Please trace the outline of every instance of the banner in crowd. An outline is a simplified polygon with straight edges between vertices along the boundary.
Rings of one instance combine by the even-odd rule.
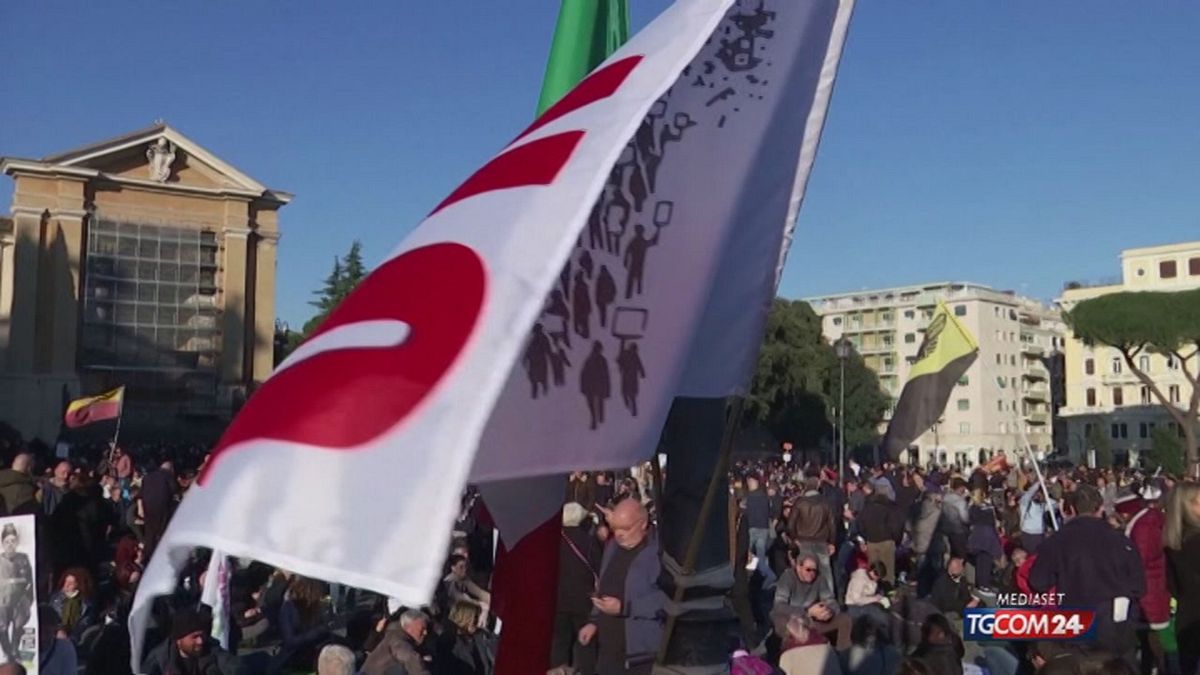
[[[123,386],[96,396],[83,398],[72,401],[68,404],[64,416],[64,424],[70,428],[77,428],[96,422],[118,418],[121,413],[125,388]]]
[[[850,0],[690,0],[675,3],[447,197],[247,402],[176,513],[138,589],[132,624],[136,654],[151,596],[170,592],[191,547],[204,546],[422,605],[437,582],[463,484],[563,473],[578,468],[627,465],[650,457],[674,396],[722,397],[740,391],[752,366],[819,139],[852,5]],[[540,504],[529,525],[545,522]]]
[[[37,675],[39,668],[39,640],[38,601],[34,573],[37,564],[36,557],[35,520],[33,514],[0,518],[0,590],[0,616],[5,618],[0,624],[0,656],[4,663],[19,663],[28,675]]]
[[[939,302],[932,316],[887,430],[883,444],[885,455],[894,461],[912,441],[934,425],[941,416],[953,389],[978,356],[978,344],[969,331],[943,303]]]

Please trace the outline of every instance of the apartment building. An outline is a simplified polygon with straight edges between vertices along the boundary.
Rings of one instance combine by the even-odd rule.
[[[806,299],[822,319],[823,335],[832,342],[845,336],[874,371],[895,405],[938,302],[943,301],[976,338],[980,346],[980,355],[956,386],[939,423],[912,443],[907,461],[975,466],[1002,449],[1011,455],[1026,442],[1040,455],[1052,452],[1055,405],[1050,368],[1046,366],[1062,348],[1065,329],[1060,312],[1038,301],[975,283],[947,282],[839,294]]]
[[[1136,458],[1140,451],[1151,448],[1155,429],[1165,426],[1182,437],[1182,432],[1153,395],[1129,370],[1118,351],[1102,346],[1088,347],[1067,332],[1065,345],[1066,405],[1060,412],[1066,422],[1070,453],[1076,461],[1084,461],[1087,453],[1103,437],[1119,458]],[[1069,283],[1058,301],[1061,310],[1068,311],[1084,300],[1122,291],[1179,291],[1200,288],[1200,241],[1126,250],[1121,253],[1121,279],[1101,285]],[[1176,359],[1154,354],[1142,354],[1137,365],[1152,377],[1172,401],[1186,405],[1191,388]],[[1200,367],[1195,358],[1190,367]]]

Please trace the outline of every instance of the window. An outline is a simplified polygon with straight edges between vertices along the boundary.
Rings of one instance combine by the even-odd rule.
[[[833,325],[837,326],[841,326],[843,322],[842,317],[834,317],[832,321]]]
[[[1086,391],[1086,403],[1088,407],[1095,407],[1097,404],[1097,400],[1096,389],[1092,388],[1088,388]]]
[[[1012,377],[1011,379],[1010,377],[1010,383],[1011,387],[1015,390],[1017,386],[1017,379],[1016,377]]]
[[[969,399],[957,399],[957,409],[960,411],[967,411],[970,407],[970,403]]]
[[[912,310],[906,310],[904,313],[904,318],[909,319],[913,319],[915,316],[915,312]]]
[[[1171,260],[1172,261],[1163,261],[1159,263],[1160,278],[1164,279],[1175,278],[1177,275],[1177,267],[1175,261]]]
[[[969,377],[965,374],[958,379],[957,385],[963,387],[968,386],[969,382]]]
[[[961,317],[965,317],[967,314],[967,307],[964,305],[956,305],[954,308],[954,312],[955,316]]]
[[[1112,402],[1114,406],[1123,406],[1123,387],[1117,387],[1112,390]]]
[[[1014,355],[1010,355],[1009,357],[1009,361],[1011,366],[1016,366],[1016,356]]]
[[[1139,369],[1146,373],[1150,372],[1151,368],[1151,359],[1149,355],[1143,355],[1139,357]]]
[[[1003,400],[999,400],[998,402],[997,400],[997,407],[999,412],[1003,412],[1004,410],[1004,402]]]
[[[1188,264],[1189,276],[1200,276],[1200,257],[1197,257],[1189,259]]]
[[[1122,371],[1122,362],[1120,357],[1113,357],[1111,361],[1111,372],[1114,374],[1120,374]]]
[[[1142,421],[1139,425],[1139,438],[1145,439],[1149,437],[1148,430],[1148,424]]]
[[[1008,433],[1008,422],[1000,422],[999,425],[999,431],[1002,435]]]
[[[890,323],[893,319],[893,314],[889,311],[887,312],[883,312],[880,317],[882,321],[886,323]]]
[[[1177,358],[1173,355],[1168,355],[1166,358],[1166,368],[1171,371],[1175,371],[1179,369],[1179,362]]]
[[[964,422],[959,424],[959,433],[962,435],[967,435],[971,433],[970,423]]]
[[[1089,358],[1085,360],[1084,365],[1085,375],[1095,375],[1095,362],[1093,358]]]
[[[890,334],[885,334],[882,339],[882,343],[884,347],[889,347],[893,346],[894,337]]]
[[[856,327],[861,326],[862,322],[862,315],[858,314],[851,315],[851,323]]]
[[[1091,435],[1092,436],[1095,425],[1091,423],[1084,423],[1084,437],[1090,439]]]
[[[1010,309],[1008,313],[1009,315],[1009,319],[1012,320],[1017,320],[1017,314],[1014,309]]]
[[[1168,393],[1168,397],[1171,403],[1180,403],[1180,389],[1179,385],[1170,385]]]
[[[1151,392],[1148,386],[1140,386],[1139,393],[1140,403],[1143,405],[1147,405],[1151,404]]]
[[[1129,437],[1126,423],[1113,423],[1111,426],[1111,437],[1114,439],[1121,439]]]
[[[1002,365],[1003,363],[1003,355],[997,353],[996,357],[996,361],[997,365]]]
[[[997,306],[993,308],[994,310],[994,316],[999,317],[1001,317],[1002,313],[1001,307]]]
[[[894,369],[894,363],[892,357],[887,356],[882,359],[882,368],[883,372],[892,372]]]
[[[916,337],[914,333],[908,333],[904,335],[904,340],[906,344],[912,344],[916,342]]]

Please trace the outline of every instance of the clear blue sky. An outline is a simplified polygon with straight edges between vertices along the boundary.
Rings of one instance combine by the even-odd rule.
[[[791,297],[931,280],[968,279],[1051,299],[1065,281],[1115,275],[1121,248],[1200,238],[1200,3],[1105,1],[860,0],[825,135],[781,291]],[[307,319],[309,294],[354,237],[363,241],[369,263],[377,262],[465,176],[506,142],[532,116],[558,3],[552,0],[350,3],[342,2],[52,1],[0,3],[0,34],[6,55],[0,69],[0,154],[37,157],[146,126],[160,117],[263,183],[298,195],[283,212],[278,313],[294,325]],[[630,0],[636,29],[666,6],[668,0]],[[10,203],[11,182],[3,181],[0,211]]]

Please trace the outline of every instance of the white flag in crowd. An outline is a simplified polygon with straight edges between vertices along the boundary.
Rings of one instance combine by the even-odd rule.
[[[445,199],[251,398],[226,433],[175,515],[138,589],[131,628],[137,656],[151,598],[170,591],[191,547],[202,546],[276,565],[300,574],[374,590],[412,604],[424,604],[436,584],[464,484],[627,464],[650,457],[673,396],[726,396],[742,387],[754,357],[823,124],[853,0],[679,0]],[[505,516],[490,505],[503,531]]]

